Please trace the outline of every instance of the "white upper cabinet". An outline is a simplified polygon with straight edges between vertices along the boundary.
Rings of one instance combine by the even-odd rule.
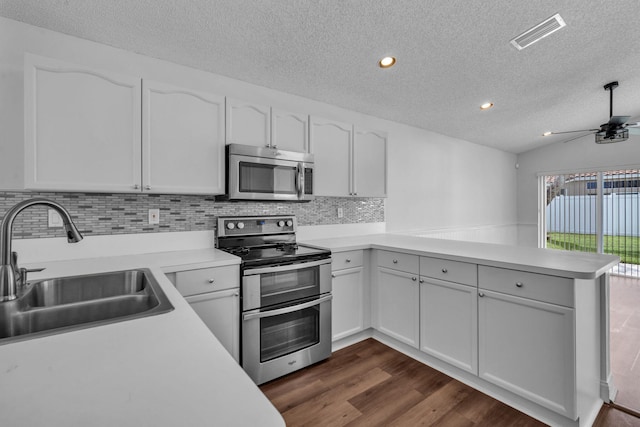
[[[225,116],[225,100],[223,96],[177,87],[155,81],[143,80],[143,128],[142,132],[143,168],[143,191],[156,193],[201,194],[224,194]]]
[[[311,130],[310,134],[311,152],[315,155],[316,181],[316,196],[363,197],[386,197],[387,167],[387,137],[385,133],[355,128],[348,124],[312,117],[310,124]]]
[[[291,151],[302,152],[309,152],[309,119],[308,115],[298,114],[292,113],[278,109],[272,107],[271,112],[271,133],[272,131],[271,145],[275,148]]]
[[[371,131],[356,128],[353,141],[353,195],[361,197],[386,197],[387,193],[387,135],[381,132]]]
[[[234,143],[258,146],[262,147],[271,145],[271,128],[270,107],[247,102],[231,98],[227,98],[226,111],[226,144]]]
[[[89,68],[35,55],[25,55],[25,185],[26,189],[84,191],[140,191],[133,188],[141,184],[141,158],[140,143],[141,121],[141,82],[139,78]]]
[[[352,195],[352,177],[351,173],[353,129],[352,125],[313,117],[310,121],[310,133],[311,151],[314,155],[315,167],[314,175],[315,196],[333,196],[346,197]]]
[[[227,98],[226,109],[226,144],[232,143],[275,148],[282,150],[301,152],[309,152],[309,119],[307,115],[293,113],[263,105],[247,102],[232,98]]]

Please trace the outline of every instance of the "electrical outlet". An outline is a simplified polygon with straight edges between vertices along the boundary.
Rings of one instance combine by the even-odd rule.
[[[61,217],[55,210],[49,208],[48,213],[48,227],[51,228],[58,228],[63,227],[63,221]]]
[[[343,208],[339,207],[341,208],[337,208],[337,214],[338,218],[343,218],[344,216]]]
[[[152,225],[159,224],[160,222],[160,215],[159,209],[149,209],[148,213],[149,219],[149,224]]]

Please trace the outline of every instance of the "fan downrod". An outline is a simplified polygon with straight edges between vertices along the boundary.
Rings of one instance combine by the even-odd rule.
[[[613,90],[619,85],[618,81],[614,81],[604,85],[604,90],[606,91],[610,91],[610,108],[609,117],[613,117]]]

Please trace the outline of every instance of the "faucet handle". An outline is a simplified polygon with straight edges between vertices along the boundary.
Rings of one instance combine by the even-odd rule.
[[[14,267],[18,266],[17,265],[18,258],[18,254],[16,251],[12,251],[11,256],[11,262]]]

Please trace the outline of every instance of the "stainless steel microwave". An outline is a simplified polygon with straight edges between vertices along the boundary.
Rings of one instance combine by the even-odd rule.
[[[251,146],[238,144],[230,144],[226,146],[227,157],[226,161],[227,171],[227,193],[225,198],[229,200],[259,200],[282,201],[309,201],[314,199],[313,184],[314,159],[312,154],[279,150],[275,148]]]

